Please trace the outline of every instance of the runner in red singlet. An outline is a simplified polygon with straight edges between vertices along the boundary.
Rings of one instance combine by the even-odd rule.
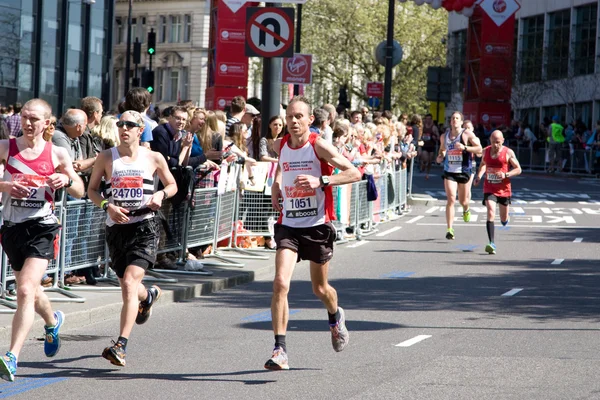
[[[40,282],[50,262],[56,256],[60,224],[54,212],[54,194],[57,189],[65,188],[72,197],[81,198],[84,193],[84,185],[72,167],[72,161],[66,150],[44,140],[43,135],[50,124],[51,107],[45,100],[32,99],[23,106],[20,117],[24,133],[18,139],[0,140],[0,163],[5,165],[4,177],[0,184],[3,208],[2,215],[1,242],[15,276],[17,287],[17,309],[13,318],[10,350],[0,358],[0,376],[5,380],[14,381],[20,352],[34,321],[35,312],[46,321],[44,351],[47,357],[53,357],[58,353],[61,343],[59,332],[64,320],[64,314],[60,311],[53,312],[49,299],[40,286]]]
[[[496,254],[496,246],[494,242],[494,222],[496,210],[496,203],[500,204],[500,219],[503,226],[506,226],[509,220],[509,205],[511,202],[511,185],[510,178],[521,174],[521,167],[513,151],[507,147],[503,146],[504,138],[501,131],[497,130],[491,134],[490,139],[491,145],[485,148],[483,152],[483,156],[481,165],[474,182],[476,187],[485,173],[484,190],[484,198],[483,203],[487,208],[487,219],[486,226],[489,242],[485,250],[490,254]],[[513,168],[509,170],[509,165]]]
[[[336,352],[342,351],[349,342],[349,334],[346,328],[344,310],[338,306],[337,291],[327,283],[329,262],[333,255],[333,243],[336,237],[336,231],[330,222],[334,218],[332,186],[350,183],[360,180],[360,173],[336,148],[309,130],[313,117],[310,104],[304,97],[294,97],[289,103],[286,113],[286,122],[289,133],[276,141],[274,147],[279,153],[278,166],[275,183],[272,187],[272,203],[274,208],[282,212],[275,229],[275,240],[277,245],[276,266],[271,307],[272,321],[275,338],[275,345],[271,357],[264,365],[265,369],[276,370],[289,369],[285,337],[289,315],[288,296],[291,279],[296,262],[302,259],[310,260],[310,272],[313,291],[326,307],[328,314],[333,347]],[[333,167],[339,169],[340,173],[333,175]],[[279,204],[281,198],[283,202],[283,209]]]

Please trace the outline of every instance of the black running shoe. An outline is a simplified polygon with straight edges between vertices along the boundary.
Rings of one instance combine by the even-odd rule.
[[[151,303],[139,302],[138,312],[135,323],[140,325],[145,323],[149,319],[152,314],[152,307],[155,302],[160,298],[161,294],[161,290],[158,286],[154,285],[148,290],[152,293],[152,299]]]
[[[113,346],[105,348],[102,354],[102,357],[110,361],[112,365],[121,366],[125,366],[126,362],[125,360],[126,354],[125,350],[119,342],[115,343],[113,340]]]

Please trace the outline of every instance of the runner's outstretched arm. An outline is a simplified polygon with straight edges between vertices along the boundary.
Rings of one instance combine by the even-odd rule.
[[[440,139],[440,146],[438,154],[436,158],[436,161],[438,164],[443,162],[446,155],[445,136],[441,136]]]
[[[479,170],[474,179],[474,185],[477,186],[482,178],[486,171],[486,165],[484,159],[482,159]]]
[[[340,173],[330,176],[329,178],[331,186],[341,185],[355,182],[361,180],[361,174],[352,164],[348,159],[338,152],[334,146],[319,138],[315,143],[315,151],[319,157],[341,171]],[[319,183],[318,188],[320,185],[320,181]]]
[[[55,146],[53,150],[60,164],[56,168],[57,173],[53,174],[48,177],[48,181],[51,187],[54,189],[66,188],[69,195],[75,198],[81,198],[85,193],[85,188],[83,182],[73,168],[72,161],[66,149]],[[67,187],[71,181],[72,181],[71,187]]]
[[[515,155],[513,150],[509,149],[508,154],[508,160],[509,164],[513,167],[505,176],[509,178],[517,176],[521,174],[522,170],[520,164]]]

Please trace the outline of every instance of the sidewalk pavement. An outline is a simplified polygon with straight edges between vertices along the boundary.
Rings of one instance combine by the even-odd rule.
[[[160,273],[171,278],[175,278],[179,281],[175,283],[144,282],[147,288],[156,283],[161,289],[163,294],[156,306],[158,307],[206,295],[235,286],[274,276],[274,269],[275,252],[259,252],[260,255],[269,255],[269,259],[265,260],[243,259],[235,259],[235,261],[245,263],[244,267],[220,267],[206,266],[205,269],[215,273],[211,276],[204,276],[188,274],[178,274]],[[109,319],[119,318],[122,302],[120,290],[108,291],[93,291],[94,287],[116,287],[107,283],[99,282],[96,286],[84,285],[75,285],[72,292],[86,299],[84,303],[63,302],[67,297],[59,293],[50,291],[48,295],[52,300],[53,309],[63,311],[66,315],[64,328],[63,332]],[[0,343],[6,344],[10,343],[11,325],[14,314],[6,313],[0,313]],[[42,338],[44,322],[36,313],[36,319],[27,339]],[[9,309],[0,305],[0,311]]]

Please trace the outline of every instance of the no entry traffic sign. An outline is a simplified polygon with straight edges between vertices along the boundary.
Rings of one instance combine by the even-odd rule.
[[[282,83],[293,84],[301,84],[306,85],[312,83],[312,55],[306,54],[296,54],[291,58],[286,58],[283,60],[282,73]]]
[[[249,57],[263,57],[267,58],[276,57],[293,57],[294,27],[294,8],[252,7],[247,9],[246,20],[246,40],[245,55]]]

